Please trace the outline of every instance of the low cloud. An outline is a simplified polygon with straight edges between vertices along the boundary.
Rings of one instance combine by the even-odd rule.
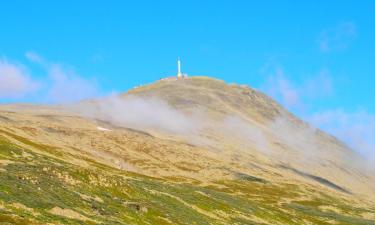
[[[4,59],[0,59],[0,99],[5,101],[20,100],[24,100],[31,96],[36,99],[41,103],[73,103],[85,99],[95,97],[99,95],[99,89],[95,80],[81,76],[74,71],[71,67],[58,63],[51,62],[34,52],[26,52],[25,57],[31,62],[41,67],[42,73],[38,75],[38,80],[34,79],[27,66],[20,64],[12,63]]]
[[[76,73],[73,69],[58,63],[51,62],[41,56],[35,52],[30,51],[25,53],[25,57],[31,62],[41,66],[46,73],[46,75],[43,81],[45,85],[44,95],[43,100],[50,103],[71,103],[92,97],[97,96],[99,91],[97,86],[95,80],[85,78]]]
[[[299,90],[298,89],[294,84],[287,79],[286,78],[284,72],[281,68],[277,68],[274,72],[268,79],[268,83],[264,85],[263,89],[270,95],[275,98],[281,100],[282,104],[286,106],[288,108],[295,107],[299,107],[301,103]]]
[[[162,100],[155,98],[143,98],[135,96],[129,96],[123,97],[114,95],[106,98],[99,99],[94,102],[86,102],[75,105],[74,109],[82,114],[91,118],[107,121],[117,126],[119,126],[136,129],[145,130],[151,129],[165,131],[174,134],[186,134],[196,132],[201,128],[201,125],[198,118],[193,115],[188,115],[177,110],[170,106]]]
[[[316,75],[309,78],[304,81],[303,82],[300,91],[304,96],[310,99],[321,98],[323,98],[332,95],[334,91],[333,87],[332,80],[330,73],[327,69],[321,69]]]
[[[228,115],[220,120],[214,120],[207,114],[203,111],[191,111],[187,112],[179,110],[170,105],[166,102],[158,98],[152,97],[140,97],[131,95],[123,96],[114,95],[93,101],[83,102],[73,105],[73,109],[82,115],[90,118],[105,121],[117,126],[145,131],[157,131],[169,135],[178,136],[195,145],[217,147],[222,149],[223,140],[229,145],[244,148],[244,149],[251,148],[261,151],[266,151],[268,147],[266,139],[261,129],[252,123],[247,121],[236,115]]]
[[[359,111],[350,113],[339,109],[334,110],[329,110],[316,113],[307,118],[310,123],[317,127],[318,127],[334,135],[346,143],[351,147],[370,160],[373,161],[375,160],[375,115],[369,113],[365,111]]]
[[[320,144],[319,139],[316,134],[316,128],[307,125],[297,124],[293,122],[289,119],[287,115],[283,115],[276,118],[267,125],[267,127],[270,131],[272,135],[273,141],[282,148],[286,147],[286,149],[281,149],[284,154],[274,153],[278,156],[278,160],[284,161],[285,163],[289,163],[295,160],[306,165],[311,165],[327,160],[327,152],[325,152],[326,149]],[[290,153],[285,154],[284,150]]]
[[[261,129],[254,124],[243,119],[238,116],[234,115],[228,115],[220,122],[217,127],[212,127],[216,130],[222,131],[223,137],[229,137],[234,139],[238,143],[244,143],[245,145],[255,147],[255,149],[264,153],[269,153],[269,147],[268,141],[265,135]]]
[[[93,97],[98,95],[98,89],[95,81],[93,80],[86,79],[78,75],[72,70],[66,69],[62,66],[57,64],[53,64],[48,67],[48,75],[49,79],[48,90],[46,96],[46,101],[56,103],[70,103]]]
[[[288,109],[294,111],[304,111],[307,106],[305,102],[328,96],[333,93],[333,88],[331,78],[328,70],[323,69],[319,73],[304,80],[300,82],[296,82],[288,79],[283,69],[278,67],[273,69],[268,75],[267,81],[259,88],[277,100]]]
[[[27,72],[26,68],[22,65],[11,63],[5,60],[0,59],[0,98],[10,98],[12,99],[17,98],[21,98],[29,94],[33,93],[39,89],[40,85],[39,83],[31,78]]]
[[[320,99],[325,99],[333,94],[334,90],[331,76],[327,70],[322,70],[316,75],[299,82],[293,81],[289,79],[282,69],[277,68],[271,73],[267,82],[260,88],[265,92],[280,102],[283,106],[292,111],[310,123],[313,126],[304,131],[293,131],[283,119],[277,119],[270,125],[272,130],[284,130],[285,132],[276,135],[285,143],[289,143],[288,145],[305,150],[304,154],[307,154],[319,152],[321,146],[317,145],[317,142],[306,137],[314,138],[315,127],[333,135],[345,143],[357,152],[361,154],[371,162],[375,162],[375,115],[369,113],[365,111],[361,111],[349,113],[342,110],[326,110],[316,113],[312,113],[308,108],[313,106],[314,102]],[[293,133],[293,139],[288,138],[289,133]]]
[[[320,51],[324,53],[327,53],[335,51],[340,51],[345,50],[348,46],[357,36],[357,29],[355,23],[351,22],[347,22],[339,24],[335,27],[323,30],[319,35],[317,40]]]
[[[174,136],[183,139],[192,144],[206,147],[208,146],[219,150],[232,149],[234,154],[236,150],[262,153],[268,157],[285,162],[300,161],[304,160],[310,163],[318,162],[319,157],[324,158],[324,151],[317,141],[316,129],[307,126],[302,128],[297,126],[285,116],[281,116],[272,121],[267,124],[261,125],[243,118],[236,114],[229,114],[220,119],[213,119],[203,111],[191,112],[188,113],[175,108],[159,98],[151,97],[140,97],[132,95],[123,96],[113,95],[112,96],[92,101],[82,102],[71,107],[82,115],[89,118],[107,122],[115,126],[150,132],[160,132],[169,136]],[[285,149],[279,149],[275,143],[279,143],[283,146],[287,146],[287,150],[290,154],[285,154]]]

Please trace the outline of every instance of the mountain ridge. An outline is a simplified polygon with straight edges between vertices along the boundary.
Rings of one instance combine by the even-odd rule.
[[[130,90],[122,95],[88,101],[68,106],[32,106],[0,105],[0,221],[12,221],[17,224],[147,224],[298,224],[305,223],[324,224],[337,222],[344,224],[374,224],[375,217],[374,190],[374,174],[364,172],[357,164],[354,152],[337,140],[321,131],[311,128],[269,97],[251,88],[238,85],[229,85],[222,81],[204,77],[190,77],[185,79],[163,80]],[[34,198],[27,193],[32,193],[40,198]]]

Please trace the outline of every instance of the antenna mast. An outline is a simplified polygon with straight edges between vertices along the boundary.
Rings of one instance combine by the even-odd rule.
[[[181,68],[181,63],[180,58],[178,58],[177,63],[178,70],[177,77],[180,77],[178,78],[182,77]]]

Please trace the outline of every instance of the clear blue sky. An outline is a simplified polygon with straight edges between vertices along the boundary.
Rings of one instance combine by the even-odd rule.
[[[63,1],[59,2],[33,1],[16,1],[3,1],[0,6],[0,56],[19,61],[25,60],[24,55],[25,51],[34,51],[53,61],[62,62],[73,66],[79,75],[96,77],[104,90],[125,90],[137,84],[150,82],[168,74],[175,74],[175,57],[180,56],[183,61],[183,69],[190,74],[215,76],[230,82],[244,83],[257,87],[265,80],[265,74],[260,74],[260,70],[271,61],[281,64],[289,78],[299,80],[324,68],[330,71],[330,75],[338,80],[335,90],[337,97],[329,104],[348,107],[366,106],[370,111],[375,111],[374,90],[373,85],[375,81],[375,1],[330,1],[311,1],[311,3],[291,1],[222,1],[156,1],[133,1],[129,4],[122,1]],[[329,53],[322,53],[317,43],[320,33],[328,29],[334,29],[344,23],[353,23],[356,28],[356,36],[346,49]]]
[[[266,91],[300,116],[306,117],[322,112],[365,113],[367,117],[372,118],[375,111],[375,67],[375,1],[228,1],[49,1],[13,1],[3,1],[0,5],[0,56],[3,64],[21,67],[30,79],[43,80],[52,64],[58,64],[70,68],[79,79],[95,81],[99,94],[124,91],[136,85],[152,82],[162,77],[176,73],[176,59],[178,55],[182,60],[184,72],[193,75],[205,75],[212,76],[231,82],[246,84]],[[3,96],[1,102],[18,101],[37,101],[41,95],[31,93],[22,97]],[[32,60],[24,55],[30,52],[37,56]],[[39,89],[47,88],[52,84],[43,84]]]

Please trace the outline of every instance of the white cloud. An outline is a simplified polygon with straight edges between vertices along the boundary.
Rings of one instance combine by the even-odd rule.
[[[350,113],[339,109],[334,110],[330,110],[319,112],[314,114],[308,118],[311,124],[324,130],[334,135],[365,156],[369,159],[375,160],[375,115],[369,113],[365,111],[359,111]]]
[[[313,104],[313,101],[321,98],[324,99],[333,93],[333,89],[332,78],[327,70],[322,70],[316,75],[298,82],[287,79],[286,75],[282,69],[278,68],[272,71],[266,84],[263,85],[261,89],[279,101],[285,107],[301,116],[315,127],[319,128],[335,136],[355,150],[363,155],[368,159],[370,163],[375,161],[375,115],[364,111],[359,111],[350,113],[342,110],[326,110],[316,113],[311,113],[307,108]],[[298,132],[292,132],[297,134],[292,137],[298,138]],[[311,150],[311,152],[317,152],[317,150]],[[308,144],[308,141],[303,142]]]
[[[26,52],[25,55],[28,60],[34,63],[43,64],[45,61],[41,56],[34,52],[30,51],[28,52]]]
[[[38,82],[32,79],[27,73],[25,68],[21,65],[13,64],[9,62],[4,60],[0,60],[0,98],[20,98],[25,96],[38,90],[39,86]]]
[[[152,129],[160,130],[170,132],[173,134],[182,134],[193,133],[201,127],[200,123],[196,117],[191,115],[189,116],[172,107],[165,102],[157,98],[143,98],[135,96],[129,96],[123,97],[114,95],[112,96],[97,100],[95,103],[89,102],[84,102],[75,105],[74,109],[86,116],[110,122],[114,125],[143,130]]]
[[[276,68],[268,74],[268,78],[265,84],[262,85],[260,89],[264,91],[271,96],[279,101],[283,105],[287,108],[291,110],[295,110],[299,111],[304,110],[306,106],[304,102],[315,99],[328,96],[333,93],[333,88],[330,76],[328,70],[321,70],[318,74],[308,78],[300,82],[294,82],[288,79],[282,68]]]
[[[243,143],[254,146],[257,150],[267,154],[269,153],[269,144],[266,137],[261,129],[254,124],[245,120],[240,117],[236,115],[227,115],[223,120],[211,127],[211,130],[213,130],[217,133],[221,133],[225,138],[229,138],[229,137],[234,139],[236,143]]]
[[[357,34],[357,30],[356,25],[352,22],[347,22],[339,24],[335,27],[324,30],[319,34],[317,42],[318,42],[319,48],[321,52],[326,53],[334,51],[340,51],[346,49],[351,42],[356,38]]]
[[[46,99],[48,102],[61,103],[70,103],[78,101],[98,95],[97,86],[95,81],[83,78],[77,74],[72,70],[67,69],[62,66],[58,64],[50,64],[48,67],[49,85]]]
[[[282,102],[287,108],[299,106],[301,104],[300,99],[300,94],[298,88],[287,79],[286,78],[284,73],[282,69],[278,68],[273,75],[269,77],[266,91],[272,96],[277,98],[281,100]]]
[[[322,97],[330,96],[333,92],[333,88],[332,79],[328,70],[326,69],[322,69],[322,70],[318,72],[315,76],[309,78],[304,81],[303,80],[302,86],[300,92],[303,92],[305,96],[310,98],[311,99]]]
[[[25,53],[26,58],[31,62],[39,65],[45,70],[47,74],[44,81],[46,88],[45,92],[44,101],[55,103],[70,103],[78,101],[98,95],[98,90],[95,80],[87,79],[74,72],[75,71],[62,65],[57,63],[53,63],[44,58],[35,52],[30,51]]]

